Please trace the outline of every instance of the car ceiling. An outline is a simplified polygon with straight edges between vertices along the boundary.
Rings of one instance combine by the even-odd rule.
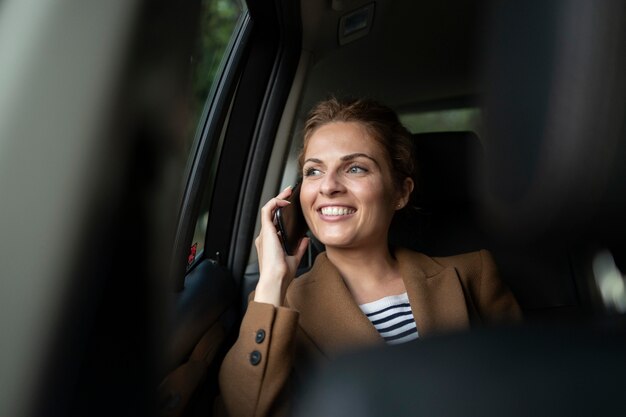
[[[480,21],[483,2],[443,0],[437,2],[416,0],[380,0],[375,2],[375,13],[369,35],[341,47],[338,42],[338,27],[341,16],[372,2],[360,0],[331,1],[325,0],[302,0],[303,49],[311,54],[310,71],[302,108],[307,109],[316,101],[331,93],[341,95],[366,95],[382,101],[398,110],[445,100],[471,97],[477,94],[479,87],[474,73],[477,61],[476,45],[480,43]]]

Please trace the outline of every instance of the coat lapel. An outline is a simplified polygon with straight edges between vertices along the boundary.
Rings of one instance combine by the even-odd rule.
[[[370,321],[362,312],[349,291],[338,271],[327,258],[324,252],[316,258],[313,268],[306,274],[294,281],[290,287],[287,296],[287,304],[301,312],[299,322],[301,329],[312,342],[328,357],[333,357],[342,351],[376,345],[384,345],[384,341]],[[395,254],[398,261],[420,337],[440,331],[457,329],[469,327],[469,319],[463,289],[457,271],[452,267],[445,268],[426,255],[404,249],[398,249]]]
[[[462,285],[456,269],[452,267],[444,267],[437,263],[431,258],[423,254],[404,249],[398,249],[395,254],[398,261],[420,338],[436,332],[469,328],[469,317]]]
[[[316,259],[313,268],[306,274],[294,281],[289,290],[287,298],[289,305],[301,312],[299,326],[326,356],[332,357],[341,352],[360,347],[376,345],[383,345],[384,341],[370,321],[362,312],[349,291],[338,271],[327,258],[325,253],[321,253]]]

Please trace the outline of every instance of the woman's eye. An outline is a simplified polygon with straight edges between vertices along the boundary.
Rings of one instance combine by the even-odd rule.
[[[363,167],[354,165],[355,166],[351,166],[348,170],[349,173],[362,173],[367,172],[367,169]]]
[[[311,176],[315,176],[320,174],[320,170],[316,168],[308,168],[304,170],[304,176],[308,177]]]

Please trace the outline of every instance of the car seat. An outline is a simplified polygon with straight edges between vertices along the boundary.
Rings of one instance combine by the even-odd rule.
[[[415,158],[417,175],[413,201],[409,206],[396,215],[391,225],[389,240],[391,245],[397,245],[420,251],[432,256],[443,256],[478,250],[485,247],[485,237],[475,216],[474,206],[476,193],[473,188],[483,154],[482,146],[477,135],[472,132],[438,132],[414,134]]]
[[[527,318],[541,320],[566,320],[577,319],[580,315],[579,298],[568,254],[564,250],[532,244],[525,246],[513,245],[494,237],[488,221],[482,214],[480,199],[481,174],[484,167],[484,148],[478,136],[471,131],[420,133],[413,135],[417,176],[413,204],[397,214],[392,223],[389,236],[390,245],[402,246],[434,256],[448,256],[483,249],[489,249],[493,254],[502,279],[511,289],[516,296]]]

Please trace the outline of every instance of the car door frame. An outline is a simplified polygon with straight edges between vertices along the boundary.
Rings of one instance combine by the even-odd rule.
[[[215,385],[221,359],[232,342],[238,326],[243,299],[240,284],[249,254],[265,171],[268,165],[276,133],[298,64],[301,48],[301,33],[299,3],[285,0],[263,2],[250,2],[246,16],[228,57],[211,102],[207,103],[196,147],[196,153],[188,168],[188,178],[181,204],[180,215],[173,252],[171,275],[176,292],[173,325],[169,337],[167,370],[181,365],[198,346],[202,339],[217,326],[223,329],[224,341],[214,341],[221,345],[207,370],[206,379],[209,385]],[[212,192],[204,249],[191,265],[187,264],[190,244],[205,190]],[[210,413],[210,401],[205,397],[190,406]],[[216,395],[215,386],[208,396]]]

